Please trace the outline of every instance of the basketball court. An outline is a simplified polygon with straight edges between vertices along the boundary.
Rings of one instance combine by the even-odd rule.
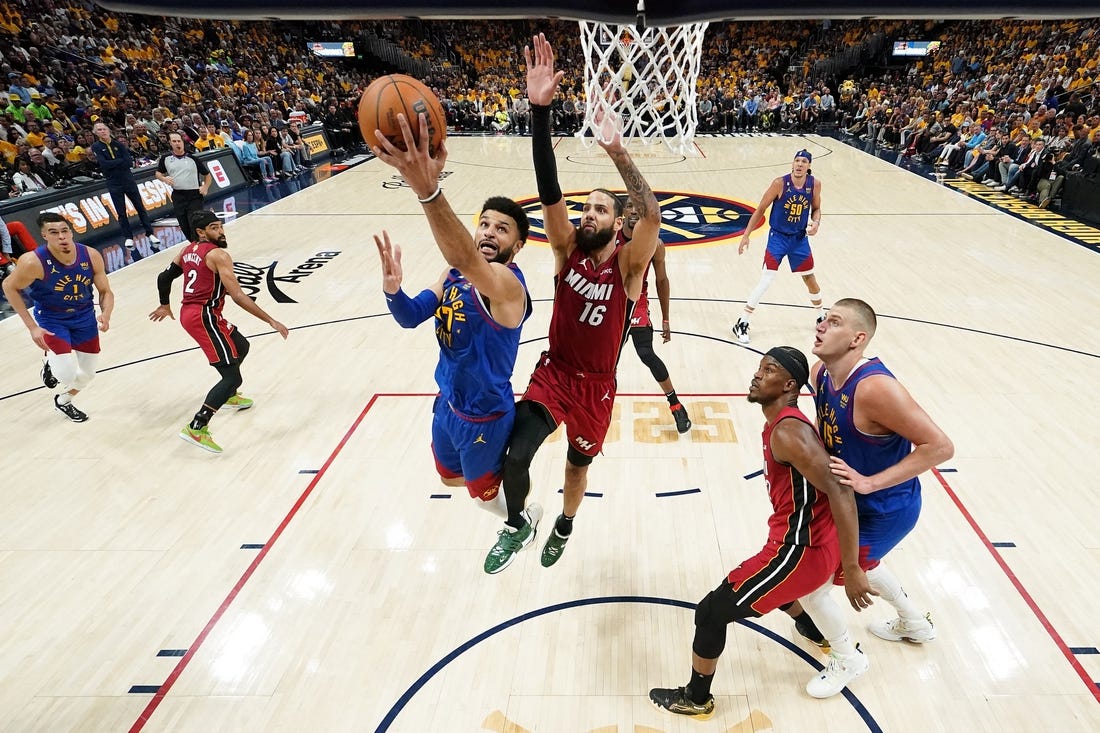
[[[252,340],[243,389],[256,408],[215,417],[210,427],[226,453],[210,455],[176,438],[216,377],[177,322],[152,323],[157,275],[172,255],[163,252],[111,274],[117,305],[96,381],[75,401],[92,419],[75,425],[56,413],[38,378],[39,361],[19,319],[0,322],[0,405],[10,431],[0,523],[0,617],[6,643],[0,667],[0,730],[7,731],[621,731],[1085,731],[1100,728],[1100,644],[1093,619],[1100,582],[1096,438],[1100,422],[1090,394],[1100,366],[1094,288],[1100,277],[1096,253],[826,137],[697,138],[700,156],[684,158],[659,145],[632,148],[664,211],[673,341],[657,347],[695,424],[678,436],[663,396],[629,345],[621,360],[616,415],[566,553],[553,569],[538,564],[541,537],[499,576],[480,569],[500,523],[436,478],[428,441],[437,348],[430,325],[403,331],[385,309],[373,236],[385,229],[404,250],[405,289],[416,292],[445,267],[414,196],[380,161],[371,161],[227,223],[227,237],[243,281],[265,309],[292,328],[286,343],[232,304],[225,312]],[[687,682],[694,603],[763,543],[769,506],[760,472],[761,411],[743,398],[761,352],[779,343],[811,348],[814,322],[801,280],[783,269],[754,319],[751,347],[736,345],[729,330],[758,275],[766,233],[759,229],[747,254],[738,258],[736,242],[762,190],[806,146],[823,186],[823,224],[812,245],[826,301],[860,296],[881,314],[874,349],[956,443],[955,460],[923,478],[925,509],[916,531],[889,558],[911,595],[931,611],[940,636],[924,647],[880,641],[863,627],[889,613],[884,603],[849,619],[872,668],[841,697],[814,701],[802,689],[824,658],[778,613],[733,627],[714,682],[718,712],[708,723],[678,719],[649,704],[648,688]],[[537,204],[527,138],[452,138],[442,188],[471,227],[483,199],[498,193]],[[513,383],[520,393],[545,342],[551,310],[552,252],[534,238],[517,258],[537,303],[525,330]],[[622,185],[604,152],[564,138],[556,142],[561,181],[566,194]],[[556,514],[566,448],[556,435],[538,452],[531,497]]]

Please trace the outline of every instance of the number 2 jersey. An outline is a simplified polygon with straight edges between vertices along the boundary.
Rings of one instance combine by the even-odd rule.
[[[451,268],[443,285],[443,295],[435,313],[435,333],[441,350],[435,376],[442,397],[454,411],[465,417],[484,417],[513,409],[515,399],[510,380],[514,369],[522,326],[532,312],[532,304],[522,272],[514,263],[507,266],[524,287],[526,300],[524,316],[519,326],[510,328],[501,325],[491,316],[489,300],[482,294],[456,269]]]
[[[619,243],[607,261],[598,265],[579,248],[574,249],[555,279],[555,299],[549,334],[549,354],[551,360],[563,366],[580,372],[613,376],[628,332],[635,303],[627,298],[619,258],[623,245]]]
[[[213,250],[218,249],[218,245],[207,241],[187,244],[181,256],[184,284],[182,306],[197,305],[211,309],[219,315],[223,307],[226,292],[218,273],[207,266],[205,258]]]

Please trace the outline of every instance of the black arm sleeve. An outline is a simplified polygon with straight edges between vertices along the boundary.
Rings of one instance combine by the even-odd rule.
[[[161,305],[168,305],[170,301],[172,282],[177,278],[183,274],[182,268],[173,261],[167,268],[158,275],[157,282],[159,297],[159,301]]]
[[[550,132],[550,107],[532,104],[531,108],[533,161],[540,201],[544,206],[554,205],[562,199],[562,192],[559,185],[556,164]]]

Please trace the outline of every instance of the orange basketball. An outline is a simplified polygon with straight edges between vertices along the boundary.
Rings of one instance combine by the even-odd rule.
[[[438,146],[446,137],[446,117],[438,99],[428,87],[412,77],[401,74],[392,74],[375,79],[363,92],[359,105],[359,124],[364,140],[370,145],[377,145],[375,130],[379,131],[399,148],[406,149],[397,117],[402,112],[408,121],[415,141],[419,143],[419,129],[418,114],[423,113],[427,119],[429,138],[429,152],[434,154]]]

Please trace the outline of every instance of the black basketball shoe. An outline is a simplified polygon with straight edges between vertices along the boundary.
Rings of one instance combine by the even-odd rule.
[[[81,423],[89,420],[88,415],[80,410],[71,402],[65,404],[61,404],[57,395],[54,399],[55,404],[55,408],[70,420],[77,423]]]
[[[47,388],[52,389],[56,387],[60,383],[53,374],[49,364],[48,360],[44,360],[40,375],[43,383]]]
[[[689,418],[685,407],[681,403],[671,407],[671,411],[675,421],[678,433],[683,434],[689,431],[692,425],[690,418]]]

